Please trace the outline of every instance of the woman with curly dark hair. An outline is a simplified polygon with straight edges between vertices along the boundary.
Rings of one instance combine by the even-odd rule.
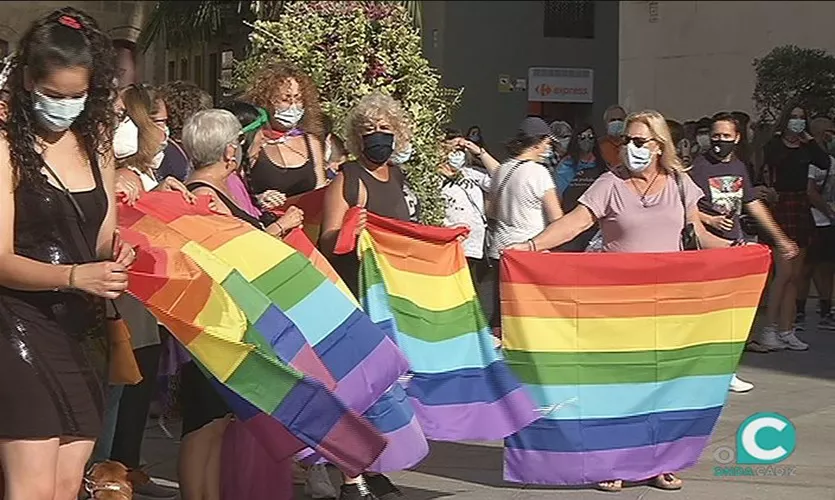
[[[325,185],[326,181],[324,161],[324,128],[317,90],[311,78],[297,69],[285,63],[277,63],[266,67],[256,75],[247,96],[252,103],[266,109],[270,116],[270,126],[264,129],[266,142],[259,157],[250,170],[248,184],[254,195],[258,196],[270,190],[280,192],[288,197],[307,192]]]
[[[157,171],[159,180],[171,176],[181,181],[185,181],[191,171],[190,160],[181,145],[183,124],[198,111],[213,108],[213,103],[210,95],[191,82],[175,81],[161,86],[158,90],[157,97],[162,100],[167,111],[168,142],[164,152],[163,160]]]
[[[105,299],[116,299],[127,287],[127,270],[136,253],[117,236],[112,141],[115,117],[113,108],[115,57],[111,41],[99,28],[95,21],[80,11],[67,7],[47,14],[35,22],[22,37],[9,81],[11,97],[8,123],[0,137],[0,215],[4,229],[0,235],[0,381],[0,461],[3,465],[6,499],[75,499],[95,440],[101,430],[103,387],[106,372]]]

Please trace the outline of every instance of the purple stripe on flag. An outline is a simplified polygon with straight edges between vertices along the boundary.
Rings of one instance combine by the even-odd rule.
[[[406,373],[409,367],[407,362],[394,343],[387,339],[385,339],[377,346],[355,367],[340,380],[334,393],[338,397],[350,408],[359,413],[363,413],[371,407],[395,382],[398,377]]]
[[[388,442],[388,446],[373,464],[369,467],[369,471],[382,473],[400,471],[416,466],[428,455],[429,447],[420,425],[414,416],[408,424],[394,431],[383,435]]]
[[[483,402],[443,405],[424,405],[417,399],[411,396],[410,401],[428,439],[443,441],[452,441],[469,440],[486,441],[503,439],[537,420],[540,416],[527,392],[522,386],[506,394],[502,399],[489,403]],[[529,409],[526,413],[520,412],[519,409]],[[484,422],[489,422],[490,426],[484,426]]]
[[[504,477],[506,481],[528,484],[555,485],[584,485],[617,479],[628,481],[642,481],[666,472],[677,472],[695,465],[709,440],[709,435],[698,437],[685,437],[675,441],[648,446],[587,452],[551,452],[510,448],[505,448]]]

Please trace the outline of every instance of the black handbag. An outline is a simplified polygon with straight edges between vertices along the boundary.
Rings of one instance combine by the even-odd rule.
[[[680,244],[681,250],[700,250],[701,246],[695,231],[693,223],[687,221],[687,209],[683,183],[680,172],[674,172],[674,176],[678,189],[684,215],[684,223],[680,238]]]

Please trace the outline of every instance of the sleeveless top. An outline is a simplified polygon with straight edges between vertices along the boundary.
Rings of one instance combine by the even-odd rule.
[[[210,184],[203,181],[193,181],[186,185],[187,189],[192,192],[201,187],[209,188],[216,193],[224,204],[230,211],[233,217],[248,223],[259,230],[265,230],[265,225],[257,218],[249,214],[234,203],[228,196],[218,189]]]
[[[45,176],[42,184],[35,186],[28,182],[20,182],[15,191],[14,249],[16,254],[41,262],[59,265],[83,264],[98,261],[95,251],[97,239],[108,208],[108,202],[96,156],[91,154],[91,165],[96,187],[90,190],[67,193],[47,181]],[[33,306],[47,319],[55,322],[64,330],[75,336],[101,336],[104,319],[104,299],[76,290],[46,291],[25,291],[0,288],[0,295],[13,300],[20,300]]]
[[[388,181],[384,182],[377,179],[358,162],[350,162],[342,165],[341,170],[344,176],[343,195],[349,206],[353,207],[358,205],[359,197],[359,185],[361,181],[367,192],[365,209],[369,212],[381,216],[404,221],[410,221],[409,208],[403,191],[404,177],[399,168],[389,166],[390,177]],[[332,255],[331,260],[332,265],[355,297],[359,297],[358,291],[359,283],[359,262],[355,253],[351,253],[344,255]]]
[[[248,186],[256,195],[269,190],[275,190],[283,193],[288,197],[312,191],[316,188],[317,180],[313,156],[309,136],[305,133],[304,137],[307,153],[307,159],[302,166],[294,168],[287,168],[274,164],[267,154],[264,148],[248,173]]]

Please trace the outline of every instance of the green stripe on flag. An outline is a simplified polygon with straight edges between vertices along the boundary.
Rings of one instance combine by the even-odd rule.
[[[327,278],[315,268],[301,253],[296,252],[252,282],[256,287],[263,292],[283,311],[287,311],[311,293]]]
[[[538,385],[605,384],[658,382],[689,376],[720,375],[734,373],[745,342],[732,343],[714,343],[672,350],[635,351],[631,352],[545,352],[505,351],[505,361],[524,384]]]

